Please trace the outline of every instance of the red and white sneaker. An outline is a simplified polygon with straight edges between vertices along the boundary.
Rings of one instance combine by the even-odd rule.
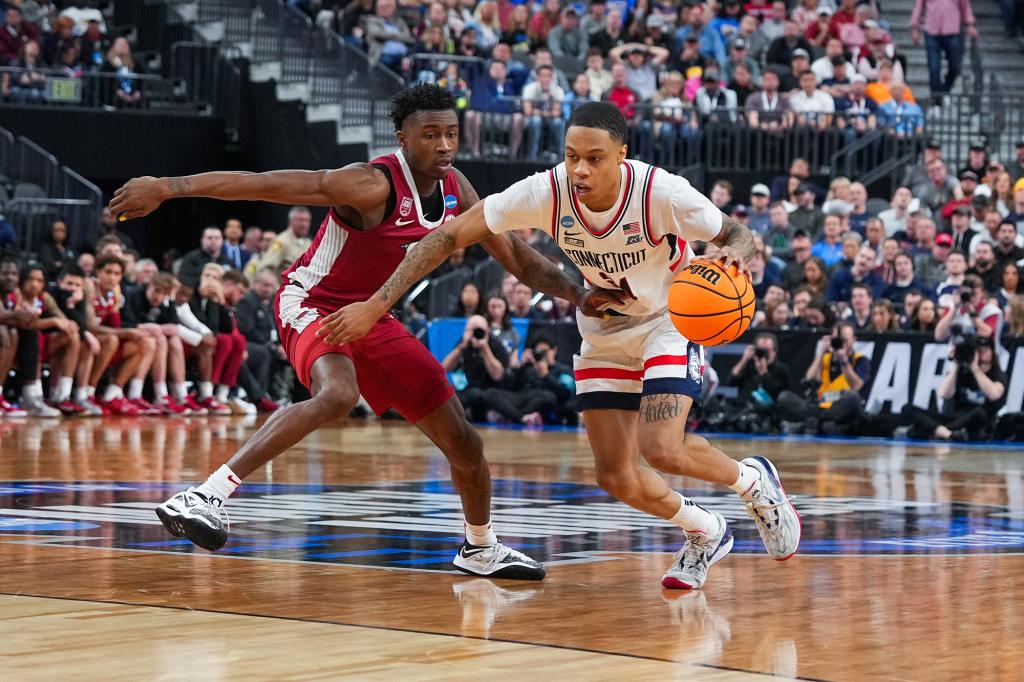
[[[70,417],[89,416],[89,415],[85,408],[68,399],[58,403],[50,402],[50,406],[58,410],[64,415]]]
[[[164,415],[171,416],[187,416],[193,414],[193,411],[186,405],[179,403],[169,396],[167,396],[156,405]]]
[[[161,409],[140,397],[129,402],[137,409],[140,415],[149,416],[157,416],[162,414]]]
[[[182,406],[189,410],[191,415],[204,415],[208,414],[208,411],[204,405],[196,400],[192,395],[188,395],[182,402]]]
[[[129,401],[123,397],[118,397],[103,404],[110,414],[117,416],[138,416],[139,413],[136,407]]]
[[[94,396],[90,396],[87,400],[90,404],[99,409],[101,413],[101,416],[110,416],[112,413],[110,409],[100,400]]]
[[[15,418],[26,417],[28,416],[28,412],[5,400],[0,397],[0,416],[4,417]]]
[[[225,416],[229,416],[233,413],[230,407],[220,402],[214,397],[212,396],[201,401],[200,405],[207,410],[210,415]]]
[[[279,409],[280,405],[276,402],[265,396],[258,401],[256,405],[258,411],[272,413]]]

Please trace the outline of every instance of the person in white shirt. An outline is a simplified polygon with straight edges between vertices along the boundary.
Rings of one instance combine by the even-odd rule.
[[[823,130],[829,128],[835,109],[835,103],[831,96],[817,88],[817,81],[813,71],[807,70],[800,75],[800,90],[789,97],[789,106],[797,115],[797,124],[808,125]]]
[[[526,118],[526,129],[529,161],[536,161],[540,150],[541,136],[547,136],[544,151],[557,153],[562,147],[566,122],[562,117],[562,103],[565,98],[565,93],[554,81],[554,69],[546,65],[537,68],[537,80],[526,85],[522,92],[523,113]]]
[[[811,65],[811,69],[814,73],[819,84],[823,81],[833,77],[833,59],[836,57],[845,57],[844,47],[842,42],[837,38],[831,38],[826,42],[825,55],[815,60]],[[846,63],[846,73],[847,77],[851,77],[856,71],[855,66],[847,60]]]
[[[799,517],[781,487],[775,467],[762,456],[736,462],[699,435],[684,430],[691,405],[701,394],[704,361],[703,347],[676,331],[667,309],[668,289],[679,268],[709,268],[711,257],[691,265],[693,239],[716,245],[715,262],[742,269],[755,250],[750,230],[724,214],[681,177],[638,161],[627,161],[627,124],[619,109],[611,103],[585,103],[574,111],[566,133],[565,162],[490,196],[425,237],[370,300],[346,306],[323,320],[320,334],[326,343],[347,343],[360,339],[406,290],[446,259],[452,251],[514,229],[546,230],[589,280],[606,288],[590,292],[606,297],[595,317],[577,316],[584,343],[574,361],[578,400],[595,459],[597,483],[626,504],[666,520],[682,529],[688,539],[661,580],[663,587],[685,589],[702,587],[710,567],[730,551],[733,539],[723,516],[700,507],[671,489],[655,470],[725,485],[737,492],[751,513],[769,553],[779,561],[794,554],[800,539]],[[582,305],[594,308],[593,298],[583,298]]]
[[[910,203],[914,197],[908,187],[902,186],[896,189],[891,200],[889,209],[880,212],[877,217],[883,222],[886,237],[890,237],[899,231],[906,231]]]

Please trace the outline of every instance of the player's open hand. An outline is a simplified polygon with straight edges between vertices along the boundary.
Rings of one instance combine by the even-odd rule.
[[[316,335],[331,345],[340,345],[354,342],[365,336],[377,321],[387,313],[386,309],[382,310],[380,304],[374,300],[349,304],[324,318]]]
[[[166,198],[166,191],[163,182],[158,178],[146,176],[132,179],[116,191],[109,205],[109,209],[119,221],[123,221],[143,217],[155,211]]]
[[[622,291],[600,288],[594,288],[586,291],[583,295],[578,306],[585,316],[600,318],[606,317],[605,310],[611,306],[616,305],[624,305],[626,301],[625,295]]]
[[[746,273],[747,269],[743,255],[733,247],[728,245],[720,246],[712,255],[698,256],[691,260],[708,260],[719,261],[723,266],[727,268],[731,265],[735,265],[740,273]]]

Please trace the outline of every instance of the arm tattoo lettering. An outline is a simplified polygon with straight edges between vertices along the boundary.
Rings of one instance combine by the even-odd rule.
[[[397,301],[410,287],[443,262],[455,248],[455,241],[452,236],[440,230],[436,230],[420,241],[407,255],[395,271],[376,294],[376,298],[388,308],[392,308]]]
[[[678,395],[670,394],[658,394],[643,397],[640,410],[641,415],[646,423],[653,423],[667,421],[680,417],[683,413],[683,406]]]
[[[168,186],[173,196],[186,196],[191,189],[191,183],[189,179],[185,177],[173,177],[168,179]]]

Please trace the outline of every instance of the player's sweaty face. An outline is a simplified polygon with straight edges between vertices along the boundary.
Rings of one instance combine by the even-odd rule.
[[[399,139],[411,168],[419,173],[440,179],[444,178],[451,169],[459,144],[459,127],[457,115],[453,109],[444,111],[419,111],[407,117],[399,134]]]
[[[620,166],[626,156],[626,145],[620,141],[613,139],[607,130],[580,126],[572,126],[567,130],[565,144],[565,161],[567,174],[579,200],[592,210],[601,211],[611,208],[618,196],[621,178]]]

